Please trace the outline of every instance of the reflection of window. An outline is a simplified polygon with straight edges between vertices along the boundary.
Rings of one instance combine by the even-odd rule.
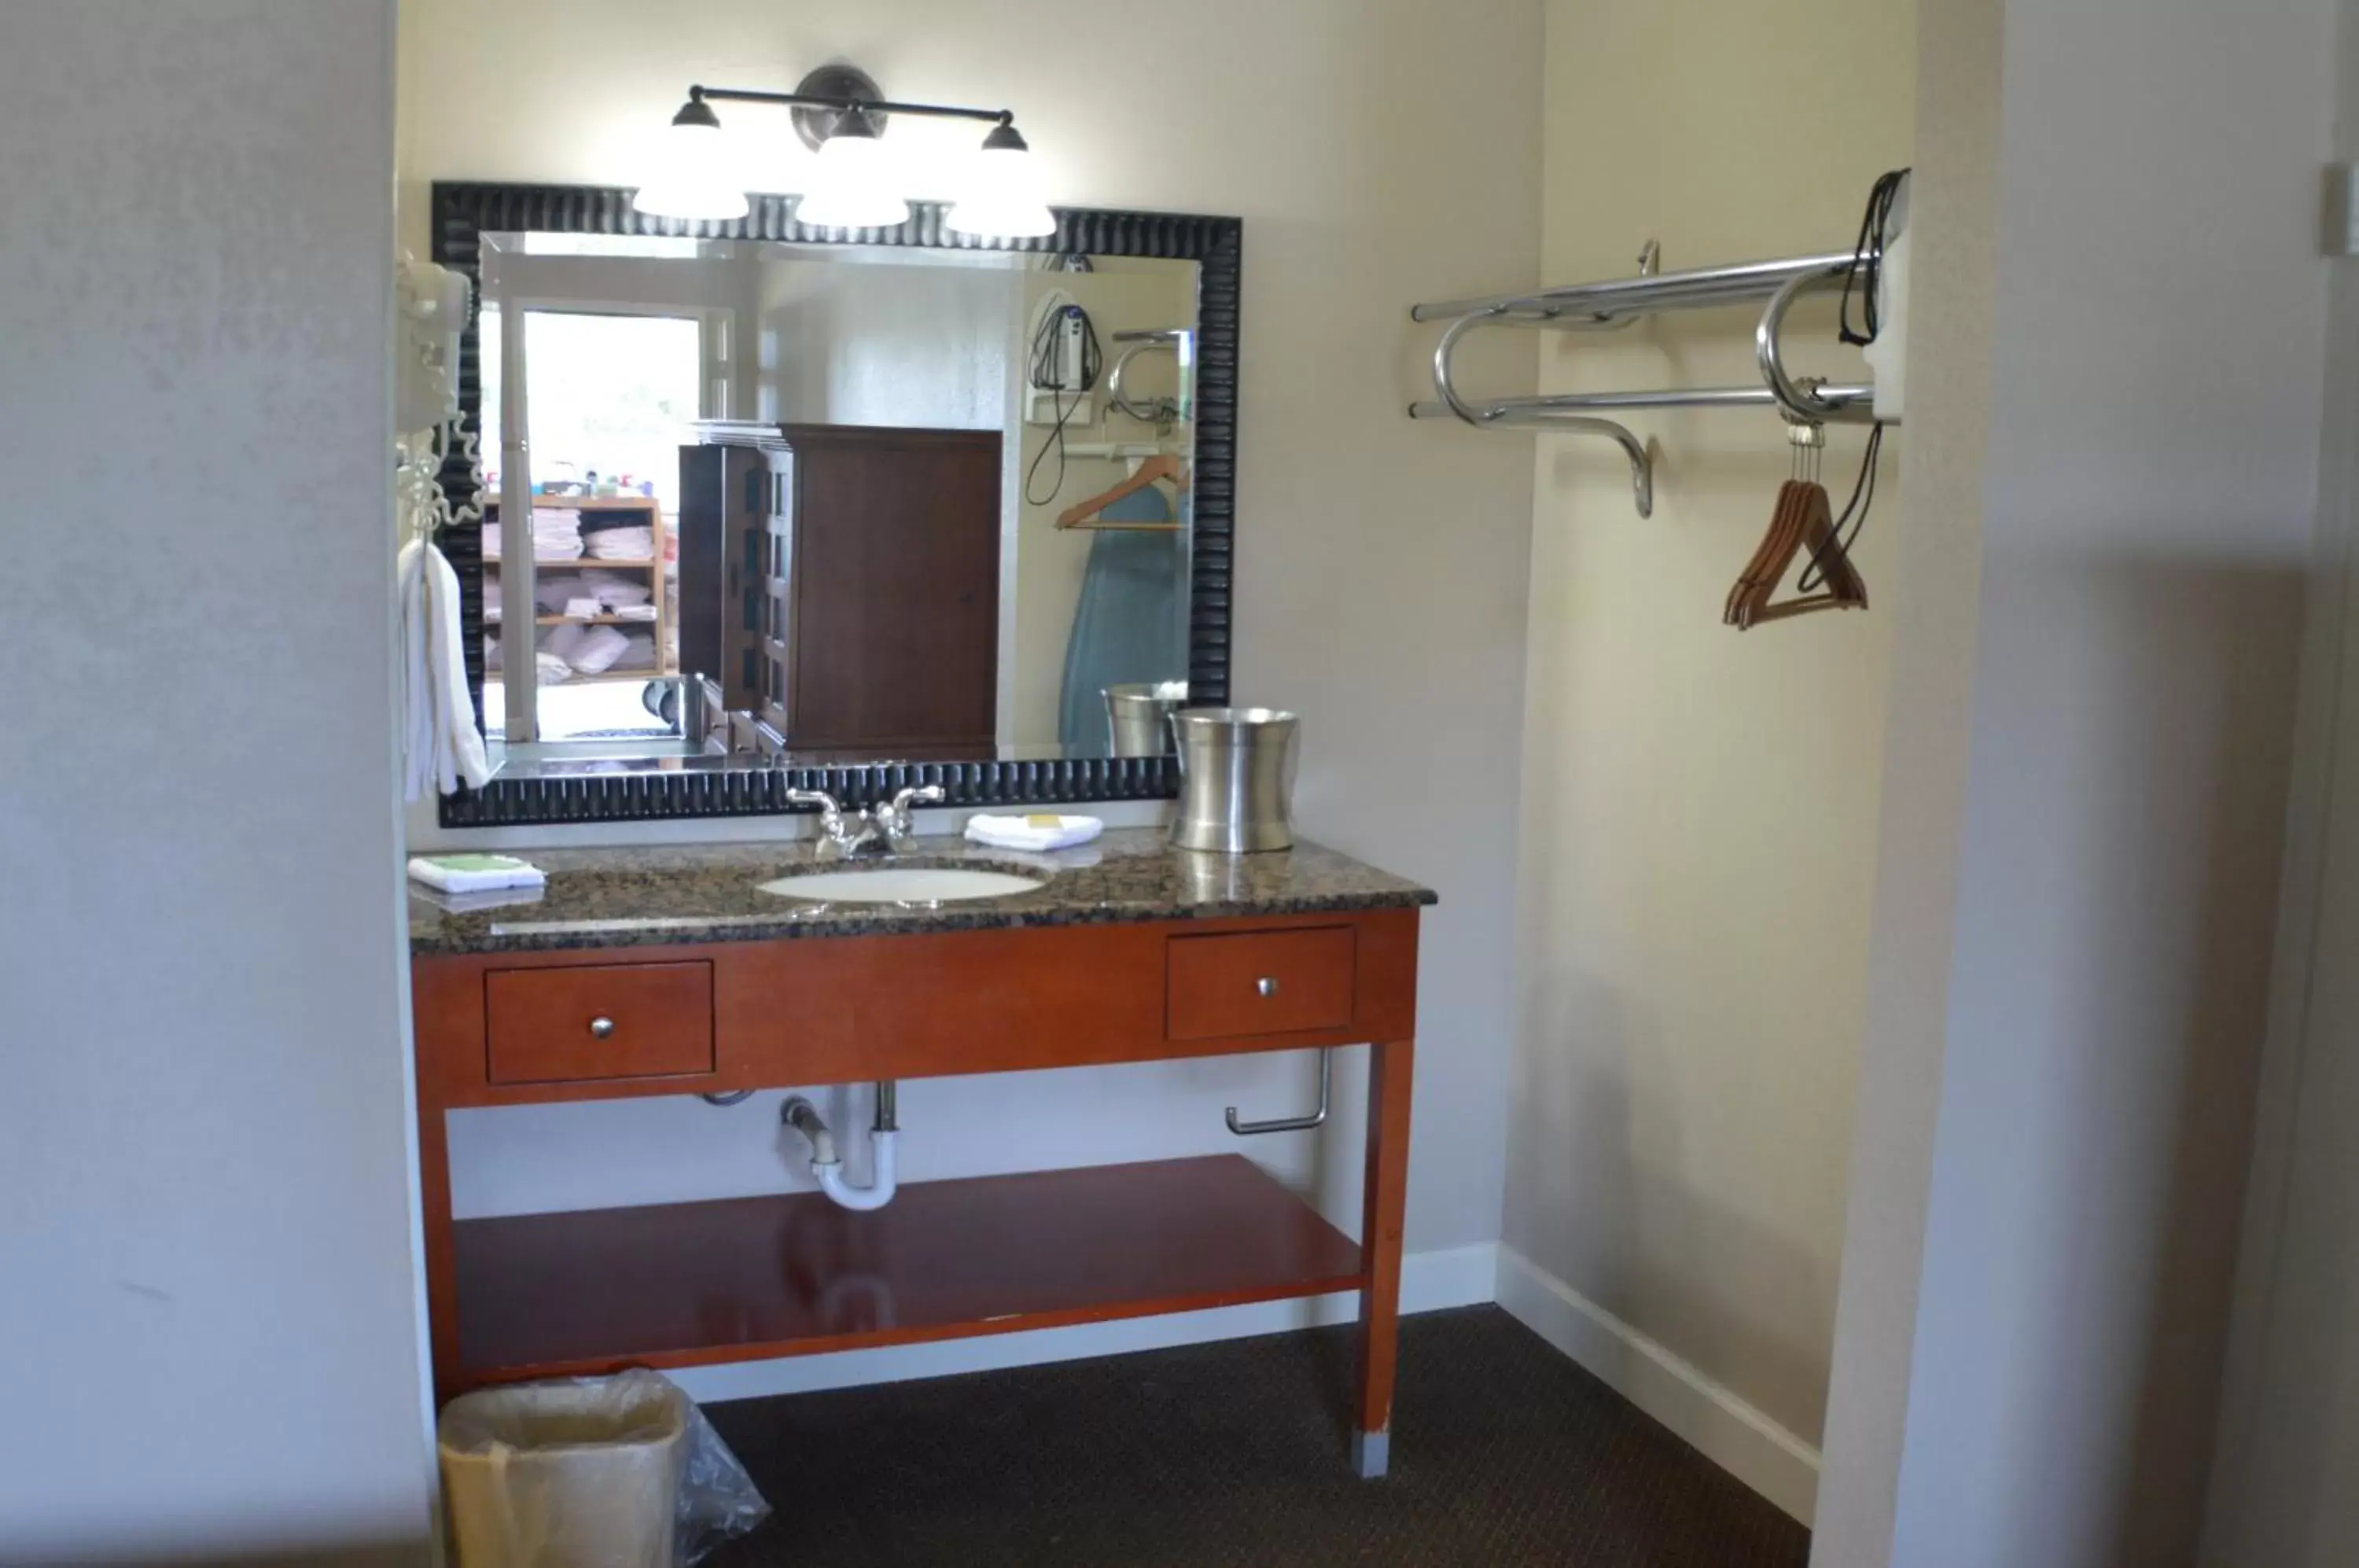
[[[532,310],[525,321],[531,460],[534,481],[545,486],[563,481],[618,481],[626,491],[650,485],[667,514],[678,510],[679,450],[700,414],[701,328],[694,318],[582,314]]]

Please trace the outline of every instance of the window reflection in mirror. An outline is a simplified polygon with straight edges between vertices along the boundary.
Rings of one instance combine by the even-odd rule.
[[[1184,691],[1188,650],[1195,264],[1156,259],[532,234],[486,236],[479,344],[487,487],[484,713],[512,770],[1084,756],[1169,748],[1158,714]],[[529,661],[510,627],[532,621]]]
[[[525,467],[532,506],[529,556],[538,731],[540,740],[669,743],[679,735],[654,687],[679,671],[676,532],[679,501],[678,451],[702,416],[705,325],[697,316],[524,310],[526,445],[514,460]],[[501,501],[508,456],[487,458],[485,604],[486,711],[504,712],[508,645],[505,610],[504,577],[512,570]],[[484,399],[486,429],[503,416],[500,311],[489,305],[484,313]]]

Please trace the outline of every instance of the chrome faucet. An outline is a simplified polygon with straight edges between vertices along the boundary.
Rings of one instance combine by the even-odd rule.
[[[947,793],[939,784],[901,789],[888,803],[850,811],[825,791],[788,789],[787,798],[791,804],[818,806],[821,810],[820,828],[822,843],[842,856],[901,853],[907,851],[914,839],[913,805],[941,803]]]

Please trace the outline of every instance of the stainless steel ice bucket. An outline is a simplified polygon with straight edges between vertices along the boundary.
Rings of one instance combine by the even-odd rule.
[[[1290,803],[1298,720],[1292,713],[1263,708],[1197,708],[1181,710],[1171,717],[1182,783],[1170,841],[1180,848],[1233,853],[1282,850],[1291,846]]]
[[[1103,687],[1114,757],[1153,757],[1169,755],[1174,748],[1169,716],[1185,705],[1185,696],[1167,697],[1157,695],[1158,687],[1150,683],[1127,683]]]

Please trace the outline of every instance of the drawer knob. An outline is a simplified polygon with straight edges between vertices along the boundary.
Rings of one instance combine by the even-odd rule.
[[[1262,997],[1269,997],[1277,995],[1279,988],[1278,981],[1273,976],[1262,976],[1256,982],[1256,991]]]
[[[589,1025],[589,1031],[592,1038],[602,1040],[610,1038],[614,1032],[615,1025],[611,1018],[602,1016],[592,1018]]]

